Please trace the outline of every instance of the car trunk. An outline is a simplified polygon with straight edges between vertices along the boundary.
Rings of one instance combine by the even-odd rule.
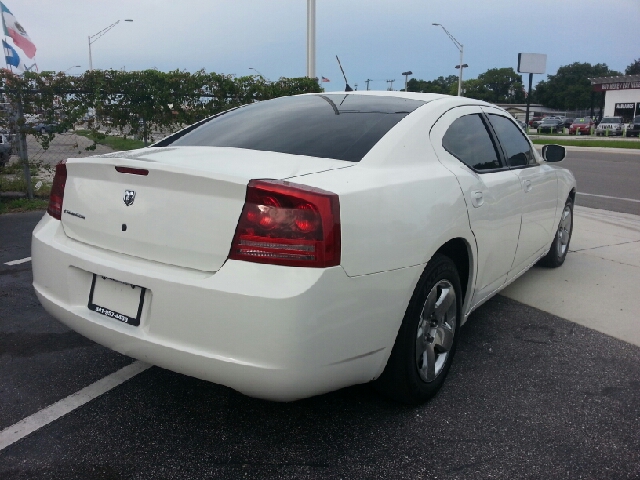
[[[343,161],[231,148],[202,147],[152,148],[80,159],[70,159],[67,163],[68,175],[64,195],[62,222],[66,235],[81,242],[108,250],[163,263],[210,272],[218,271],[227,258],[234,233],[244,203],[247,183],[252,179],[284,179],[354,165]],[[126,174],[115,167],[135,169]]]

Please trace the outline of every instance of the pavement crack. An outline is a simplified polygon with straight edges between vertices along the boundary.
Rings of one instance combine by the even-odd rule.
[[[608,247],[617,246],[636,243],[640,243],[640,240],[633,240],[631,241],[623,242],[619,243],[604,245],[588,248],[574,250],[570,250],[570,252],[575,253],[603,248]]]

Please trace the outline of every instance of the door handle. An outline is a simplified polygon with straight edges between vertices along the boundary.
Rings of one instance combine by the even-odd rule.
[[[532,189],[532,184],[530,180],[525,180],[524,183],[524,191],[527,192],[531,191]]]
[[[482,206],[484,202],[483,193],[482,191],[472,191],[471,194],[471,199],[472,205],[476,208]]]

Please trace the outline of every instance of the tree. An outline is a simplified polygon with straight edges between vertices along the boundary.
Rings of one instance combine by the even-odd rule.
[[[626,67],[625,72],[626,75],[636,75],[640,74],[640,58],[638,59],[637,59],[628,66]]]
[[[540,81],[535,88],[534,99],[545,106],[561,110],[585,109],[591,107],[592,89],[590,78],[621,75],[616,71],[610,70],[606,64],[593,64],[576,62],[572,64],[560,67],[555,75],[548,75],[546,80]]]
[[[441,76],[434,80],[430,81],[420,80],[412,78],[412,79],[408,81],[407,87],[407,91],[412,92],[432,93],[445,94],[450,94],[450,87],[455,84],[457,87],[458,77],[454,75],[451,75],[445,78]]]
[[[506,68],[495,68],[487,70],[476,79],[465,81],[463,87],[465,91],[464,96],[486,101],[493,103],[520,103],[524,102],[524,93],[523,86],[520,75],[515,72],[512,67]]]

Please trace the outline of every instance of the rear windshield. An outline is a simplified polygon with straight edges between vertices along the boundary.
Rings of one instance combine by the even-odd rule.
[[[203,146],[232,147],[336,159],[355,162],[359,162],[383,136],[403,118],[427,102],[395,97],[341,94],[284,97],[248,105],[211,118],[187,133],[181,132],[158,143],[154,146]]]

